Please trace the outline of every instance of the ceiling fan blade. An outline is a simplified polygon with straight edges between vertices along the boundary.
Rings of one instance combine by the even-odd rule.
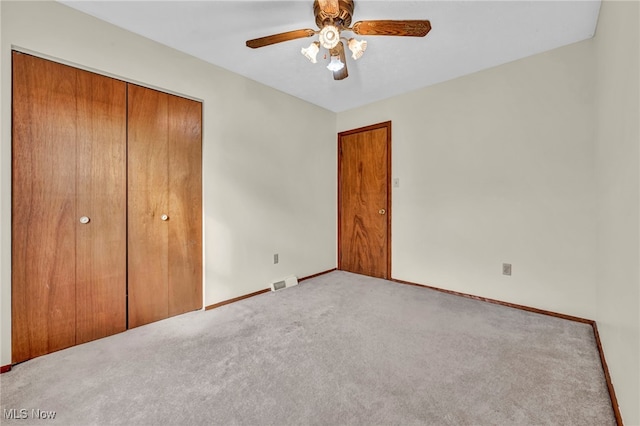
[[[345,55],[344,44],[345,43],[341,42],[337,45],[331,51],[331,56],[339,56],[340,60],[344,65],[342,69],[333,72],[333,76],[334,80],[342,80],[348,77],[348,72],[346,59]]]
[[[422,37],[426,36],[431,29],[430,21],[426,20],[371,20],[367,21],[360,21],[355,23],[352,28],[353,32],[359,35],[401,36]]]
[[[334,18],[338,16],[339,12],[339,0],[317,0],[321,10],[329,17]]]
[[[311,29],[301,29],[299,30],[291,31],[272,35],[255,39],[249,40],[246,42],[246,46],[252,48],[258,48],[282,42],[313,36],[316,32]]]

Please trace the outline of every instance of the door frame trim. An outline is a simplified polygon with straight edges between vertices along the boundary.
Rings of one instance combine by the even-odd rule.
[[[392,201],[391,196],[392,174],[391,176],[392,166],[391,162],[392,142],[392,122],[391,120],[375,124],[345,131],[338,133],[337,142],[337,230],[337,253],[338,257],[337,266],[337,270],[342,270],[342,252],[341,233],[342,213],[341,174],[342,163],[341,146],[343,137],[362,132],[384,128],[387,128],[387,195],[386,215],[387,225],[387,254],[386,265],[387,275],[386,279],[392,279],[391,266],[391,239],[392,235],[391,228],[391,211]]]

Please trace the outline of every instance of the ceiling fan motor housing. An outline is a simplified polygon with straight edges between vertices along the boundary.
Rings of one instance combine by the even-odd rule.
[[[318,0],[314,0],[314,14],[316,19],[316,23],[319,28],[324,28],[325,23],[329,23],[333,20],[334,25],[340,28],[347,28],[351,25],[354,8],[353,0],[339,0],[339,11],[338,16],[334,18],[321,10]]]

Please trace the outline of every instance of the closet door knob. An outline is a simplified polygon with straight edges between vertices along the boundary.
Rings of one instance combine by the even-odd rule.
[[[168,215],[164,214],[161,216],[161,220],[166,221],[169,219]]]
[[[82,216],[79,220],[81,224],[86,224],[90,222],[90,218],[86,216]]]
[[[381,215],[383,215],[387,212],[386,211],[385,209],[381,209],[377,212]]]

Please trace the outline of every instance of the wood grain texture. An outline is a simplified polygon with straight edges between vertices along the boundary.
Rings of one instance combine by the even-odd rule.
[[[76,306],[75,281],[75,234],[76,150],[76,69],[24,54],[13,52],[12,192],[12,361],[15,363],[74,345],[75,341]]]
[[[203,308],[202,261],[202,111],[202,103],[170,95],[166,95],[168,99],[168,116],[169,187],[168,285],[169,299],[168,315],[172,316]]]
[[[129,327],[134,327],[190,311],[202,308],[202,103],[129,84],[128,203],[128,267]],[[168,215],[168,220],[161,220],[162,215]]]
[[[126,327],[126,140],[126,83],[85,71],[77,70],[77,208],[74,220],[76,228],[76,344],[82,343],[124,331]],[[84,225],[78,221],[81,216],[89,216],[90,222]]]
[[[246,46],[252,48],[258,48],[287,41],[303,38],[310,37],[314,35],[315,31],[311,29],[302,29],[271,35],[246,41]]]
[[[132,328],[168,317],[168,221],[161,221],[161,215],[169,213],[168,191],[169,187],[168,152],[168,99],[166,94],[153,90],[130,84],[128,88],[128,210],[128,327]]]
[[[390,143],[391,123],[388,122],[339,134],[339,201],[339,269],[356,273],[387,279],[390,275]],[[380,214],[380,210],[384,210],[385,214]]]
[[[353,32],[359,35],[399,36],[422,37],[426,36],[431,29],[430,21],[426,20],[369,20],[356,22],[353,26]]]

